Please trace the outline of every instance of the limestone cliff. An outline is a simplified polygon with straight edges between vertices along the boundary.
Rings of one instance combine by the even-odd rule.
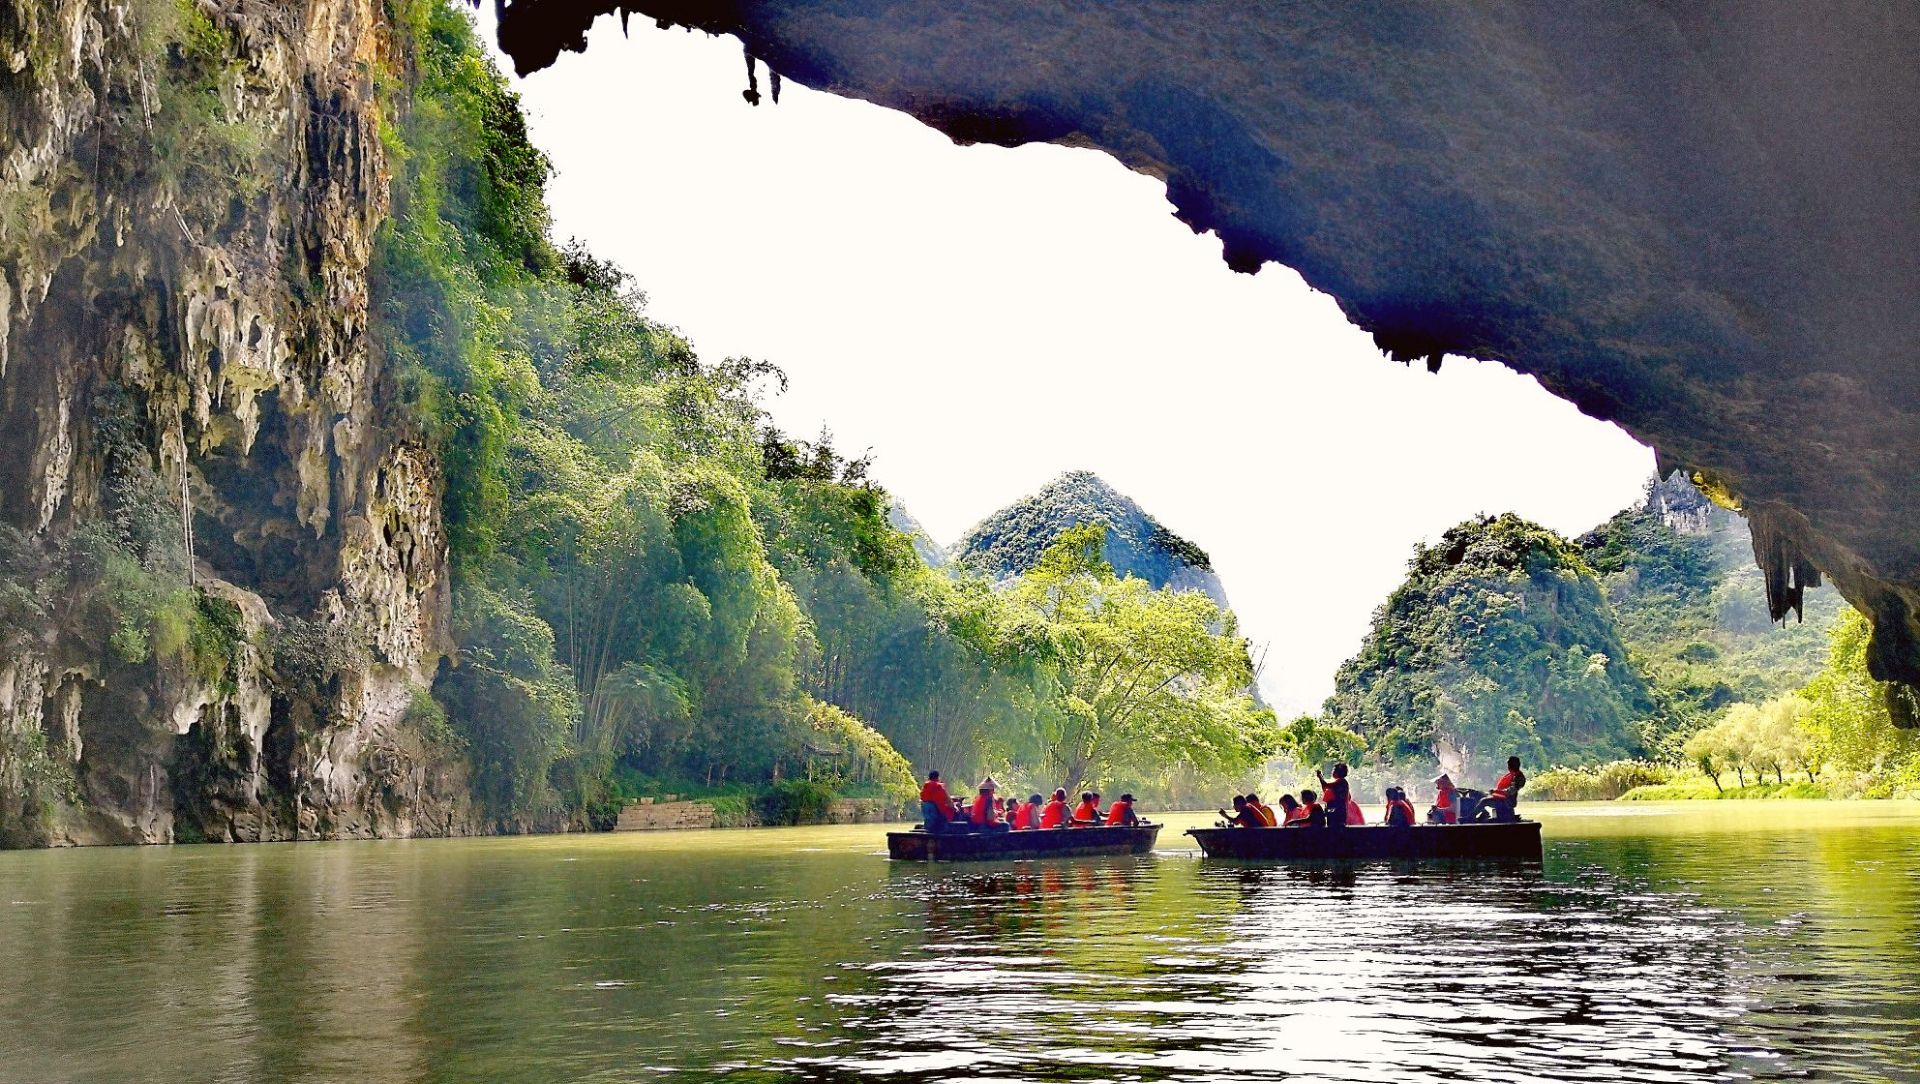
[[[244,840],[457,832],[472,826],[461,768],[421,734],[413,707],[447,645],[448,580],[434,455],[387,409],[386,376],[369,334],[369,265],[388,200],[382,100],[405,81],[405,58],[379,0],[307,0],[271,5],[205,0],[47,0],[0,9],[0,432],[0,551],[9,593],[0,600],[0,843],[149,842],[199,838]]]
[[[1066,529],[1095,522],[1107,528],[1104,556],[1118,574],[1135,576],[1158,588],[1198,591],[1209,596],[1223,609],[1230,608],[1223,585],[1204,550],[1166,528],[1137,503],[1090,471],[1072,471],[1060,475],[1034,494],[1025,497],[977,522],[953,547],[950,558],[956,565],[997,578],[1016,576],[1030,569]]]

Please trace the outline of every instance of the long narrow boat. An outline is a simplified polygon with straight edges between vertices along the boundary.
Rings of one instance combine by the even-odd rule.
[[[914,861],[1006,861],[1041,858],[1138,854],[1152,850],[1162,825],[1146,823],[1130,827],[1098,827],[1001,832],[926,832],[923,828],[887,833],[889,854],[892,859]]]
[[[1495,859],[1541,861],[1543,854],[1540,822],[1520,821],[1398,827],[1367,825],[1334,829],[1312,828],[1201,828],[1188,830],[1207,857],[1279,860],[1404,860]]]

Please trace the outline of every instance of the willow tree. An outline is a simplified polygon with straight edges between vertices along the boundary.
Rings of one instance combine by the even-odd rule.
[[[1045,771],[1069,790],[1130,770],[1155,770],[1184,765],[1206,772],[1231,773],[1251,767],[1269,754],[1274,738],[1274,716],[1251,697],[1254,670],[1246,642],[1238,633],[1235,618],[1202,593],[1154,589],[1140,578],[1118,577],[1102,557],[1106,529],[1090,524],[1069,529],[1010,590],[1011,623],[1018,637],[1032,643],[1036,626],[1041,635],[1036,646],[1051,664],[1055,679],[1052,701],[1035,734]]]

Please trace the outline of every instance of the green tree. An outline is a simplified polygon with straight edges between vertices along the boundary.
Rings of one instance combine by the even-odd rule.
[[[1106,530],[1096,524],[1069,529],[1011,589],[1009,598],[1044,628],[1046,658],[1052,663],[1056,689],[1039,738],[1045,771],[1071,791],[1085,782],[1181,762],[1213,773],[1241,770],[1261,760],[1273,747],[1273,713],[1257,706],[1250,693],[1254,674],[1248,650],[1232,617],[1201,593],[1154,589],[1140,579],[1116,577],[1102,556]]]

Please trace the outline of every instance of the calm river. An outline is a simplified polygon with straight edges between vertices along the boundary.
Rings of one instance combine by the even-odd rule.
[[[1177,817],[1153,857],[980,868],[912,868],[888,864],[872,827],[470,840],[0,853],[0,1081],[347,1081],[958,1080],[975,1081],[1694,1081],[1740,1079],[1920,1081],[1920,805],[1760,803],[1531,807],[1548,824],[1545,870],[1499,872],[1366,866],[1298,870],[1202,862],[1185,850]]]

